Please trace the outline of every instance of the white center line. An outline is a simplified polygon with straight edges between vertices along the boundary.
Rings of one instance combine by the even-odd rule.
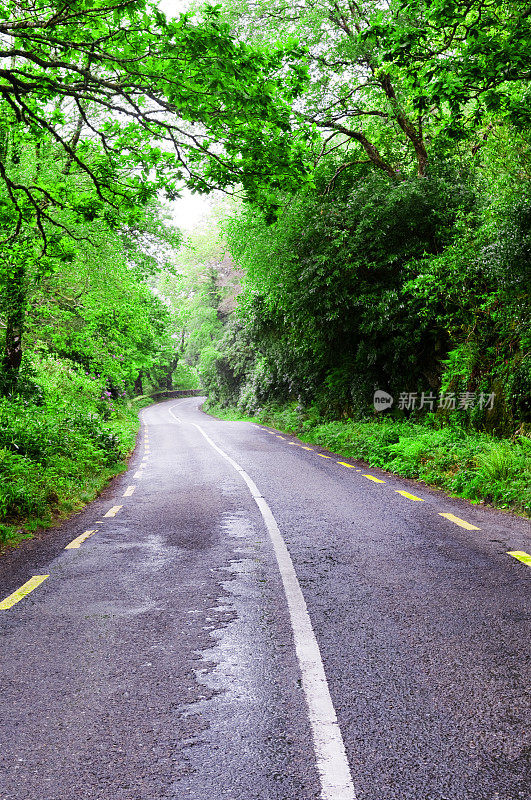
[[[296,651],[302,678],[302,683],[307,702],[317,764],[321,783],[321,800],[356,800],[355,792],[342,736],[328,686],[319,647],[312,627],[305,600],[290,555],[271,510],[254,482],[243,468],[215,444],[199,425],[192,423],[209,443],[243,478],[262,515],[272,543],[283,584],[291,621]]]
[[[174,414],[172,409],[177,407],[180,404],[175,404],[177,405],[172,406],[169,410],[170,415],[179,423],[183,422],[182,421],[179,417]]]

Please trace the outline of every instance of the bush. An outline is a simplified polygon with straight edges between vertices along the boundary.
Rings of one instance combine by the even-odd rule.
[[[51,520],[52,515],[66,513],[80,504],[87,485],[92,487],[92,493],[96,492],[110,475],[121,469],[125,455],[132,448],[138,423],[136,414],[106,396],[101,383],[76,369],[71,363],[50,358],[36,359],[36,378],[39,388],[37,403],[34,395],[0,399],[0,543],[12,538],[14,529],[29,519],[37,518],[44,523]]]

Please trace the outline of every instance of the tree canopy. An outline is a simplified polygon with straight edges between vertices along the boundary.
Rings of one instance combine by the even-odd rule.
[[[17,234],[26,220],[33,215],[44,235],[43,221],[56,222],[53,210],[68,207],[67,177],[74,169],[79,175],[82,188],[94,196],[89,202],[95,210],[102,204],[117,208],[143,201],[161,188],[172,198],[183,184],[197,191],[240,185],[253,195],[262,184],[276,186],[293,181],[300,169],[300,157],[290,132],[290,104],[300,91],[306,75],[299,47],[287,46],[260,51],[234,38],[213,7],[207,7],[201,15],[170,20],[153,4],[140,0],[67,0],[8,0],[0,10],[0,178],[15,212],[9,227],[10,235]],[[21,175],[19,149],[28,145],[28,135],[37,149],[42,143],[56,147],[62,160],[61,177],[47,183],[34,171]],[[12,140],[12,126],[21,131],[22,141]]]
[[[228,324],[205,379],[210,393],[219,401],[248,412],[270,403],[293,401],[327,415],[373,415],[372,398],[375,388],[419,398],[430,393],[495,394],[495,408],[454,406],[452,420],[506,432],[529,423],[531,390],[529,209],[531,201],[529,124],[530,120],[531,4],[485,0],[296,0],[228,0],[223,12],[233,31],[262,47],[296,38],[306,43],[311,81],[292,106],[297,125],[314,133],[307,159],[312,163],[313,186],[277,192],[277,220],[264,218],[257,206],[233,212],[226,225],[232,255],[245,274],[239,310]]]
[[[294,3],[283,0],[228,0],[224,12],[233,29],[247,40],[262,43],[289,42],[295,37],[307,46],[311,82],[293,108],[301,126],[313,126],[320,135],[314,142],[314,164],[340,149],[341,155],[340,171],[367,163],[397,181],[412,173],[425,177],[445,140],[463,138],[466,120],[472,147],[481,145],[491,111],[517,125],[529,123],[530,101],[526,86],[531,60],[531,27],[529,2],[489,0],[388,0],[298,0]]]

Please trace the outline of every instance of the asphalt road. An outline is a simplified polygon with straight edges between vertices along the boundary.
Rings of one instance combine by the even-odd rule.
[[[37,575],[33,591],[0,606],[1,662],[0,691],[0,800],[354,800],[528,800],[531,796],[529,732],[529,608],[531,567],[508,552],[531,552],[529,522],[450,498],[443,494],[248,423],[221,422],[198,411],[199,398],[165,402],[143,410],[140,438],[129,468],[101,497],[67,523],[0,560],[0,601]]]

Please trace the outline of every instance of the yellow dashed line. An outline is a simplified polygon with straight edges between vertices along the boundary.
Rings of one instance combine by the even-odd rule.
[[[123,497],[131,497],[134,492],[136,487],[134,485],[130,485],[126,490],[123,495]]]
[[[418,501],[423,502],[425,501],[423,499],[416,496],[405,491],[399,490],[395,490],[395,492],[405,497],[414,501]]]
[[[450,513],[439,513],[439,515],[468,530],[479,530],[481,529]],[[523,551],[515,551],[507,553],[526,564],[531,566],[531,556]],[[395,492],[408,499],[418,502],[425,502],[424,499],[402,490],[395,490]],[[369,474],[363,474],[363,477],[376,483],[385,484],[385,481]],[[353,465],[342,461],[337,461],[336,463],[347,468],[354,469],[358,472],[362,470]],[[296,442],[287,442],[292,446],[298,446],[305,450],[313,452],[313,448],[308,447]],[[268,430],[266,432],[280,439],[285,440],[285,437]],[[327,459],[331,459],[332,457],[317,452],[318,456]],[[141,477],[142,473],[138,471],[133,477]],[[104,516],[115,516],[109,512]],[[129,496],[127,493],[123,496]]]
[[[65,549],[75,549],[79,548],[82,543],[88,538],[97,532],[97,529],[92,529],[86,531],[75,539],[71,541],[68,545],[66,545]]]
[[[105,517],[114,517],[122,507],[121,505],[117,506],[113,506],[104,516]]]
[[[373,476],[368,474],[365,474],[362,476],[374,482],[379,483],[386,483],[386,482]]]
[[[50,576],[48,575],[38,575],[34,576],[13,593],[2,601],[0,604],[0,610],[6,610],[10,608],[21,600]]]
[[[507,554],[515,558],[525,564],[531,567],[531,555],[523,551],[509,551]]]
[[[470,530],[481,530],[478,527],[473,525],[450,513],[439,513],[439,515],[453,522],[463,528]]]

